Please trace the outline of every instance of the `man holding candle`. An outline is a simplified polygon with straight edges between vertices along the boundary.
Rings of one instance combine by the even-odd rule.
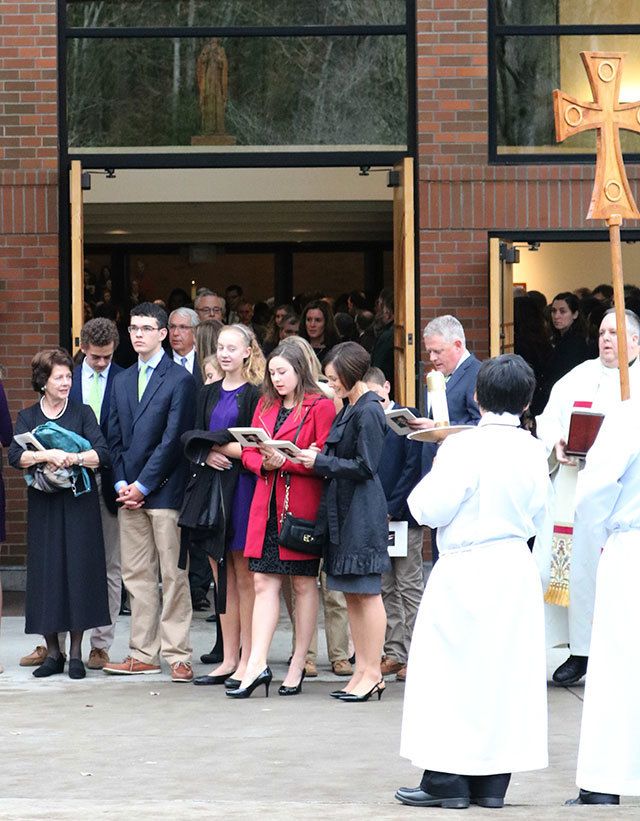
[[[475,397],[476,381],[481,362],[467,350],[463,326],[454,316],[444,315],[431,320],[425,328],[423,336],[426,353],[433,368],[428,379],[425,402],[427,416],[419,418],[409,423],[414,430],[427,430],[442,424],[455,425],[477,425],[480,418],[480,413]],[[422,476],[427,475],[431,470],[437,449],[436,443],[424,443],[422,453]],[[434,531],[432,531],[432,555],[434,564],[438,557]],[[449,418],[444,418],[445,407],[443,391]]]

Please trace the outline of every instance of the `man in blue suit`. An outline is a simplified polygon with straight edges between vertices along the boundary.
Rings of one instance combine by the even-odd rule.
[[[467,350],[464,329],[459,320],[449,314],[435,318],[427,324],[423,334],[425,349],[433,368],[444,374],[446,385],[446,396],[450,425],[477,425],[480,418],[480,413],[475,397],[477,375],[481,364],[479,360]],[[422,476],[426,475],[431,469],[438,445],[424,442],[422,452]],[[432,429],[435,424],[432,417],[429,394],[425,392],[427,417],[417,419],[409,424],[415,430]],[[432,530],[432,554],[434,563],[438,557],[435,534]]]
[[[108,440],[113,464],[114,484],[120,509],[118,515],[121,544],[123,579],[131,599],[130,653],[121,664],[108,663],[102,669],[110,674],[135,675],[160,672],[160,654],[170,665],[173,682],[187,682],[193,679],[189,635],[192,613],[187,571],[179,569],[180,537],[177,522],[185,487],[188,466],[183,454],[180,436],[194,426],[196,393],[194,380],[186,369],[174,363],[163,350],[162,343],[167,334],[167,315],[163,309],[153,303],[143,303],[132,309],[129,330],[138,362],[117,376],[113,385]],[[158,570],[162,581],[162,608],[158,588]]]

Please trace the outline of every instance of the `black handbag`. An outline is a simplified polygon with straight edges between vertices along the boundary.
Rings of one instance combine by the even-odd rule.
[[[289,510],[290,482],[290,474],[286,473],[285,478],[285,494],[282,514],[280,521],[280,531],[277,542],[282,546],[295,552],[322,557],[324,548],[324,537],[315,534],[316,522],[293,516]],[[313,405],[308,410],[299,425],[293,440],[294,444],[301,429]]]

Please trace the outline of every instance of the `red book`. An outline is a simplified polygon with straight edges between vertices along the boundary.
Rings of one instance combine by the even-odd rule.
[[[594,442],[604,419],[604,415],[600,413],[584,412],[574,412],[571,416],[568,440],[566,450],[567,455],[572,456],[584,457]]]

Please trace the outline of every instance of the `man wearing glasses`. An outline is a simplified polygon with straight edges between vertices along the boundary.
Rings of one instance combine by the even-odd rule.
[[[162,343],[167,334],[167,314],[160,306],[146,302],[136,306],[131,313],[129,331],[138,362],[114,378],[108,436],[117,496],[123,580],[131,599],[130,654],[120,663],[105,663],[104,672],[121,675],[140,675],[160,672],[160,654],[170,665],[173,682],[187,682],[193,679],[189,634],[192,610],[187,571],[178,569],[180,538],[177,520],[183,497],[188,465],[183,456],[180,436],[194,425],[196,397],[195,382],[187,370],[174,362],[163,350]],[[161,577],[163,593],[161,606],[158,585],[158,570]]]
[[[203,288],[199,290],[194,303],[194,308],[201,322],[212,319],[215,319],[224,322],[226,303],[225,299],[209,289]]]
[[[197,390],[202,387],[203,383],[199,360],[195,347],[195,330],[199,323],[198,313],[189,308],[183,307],[175,310],[169,315],[169,340],[174,362],[183,367],[192,374],[195,381]]]

